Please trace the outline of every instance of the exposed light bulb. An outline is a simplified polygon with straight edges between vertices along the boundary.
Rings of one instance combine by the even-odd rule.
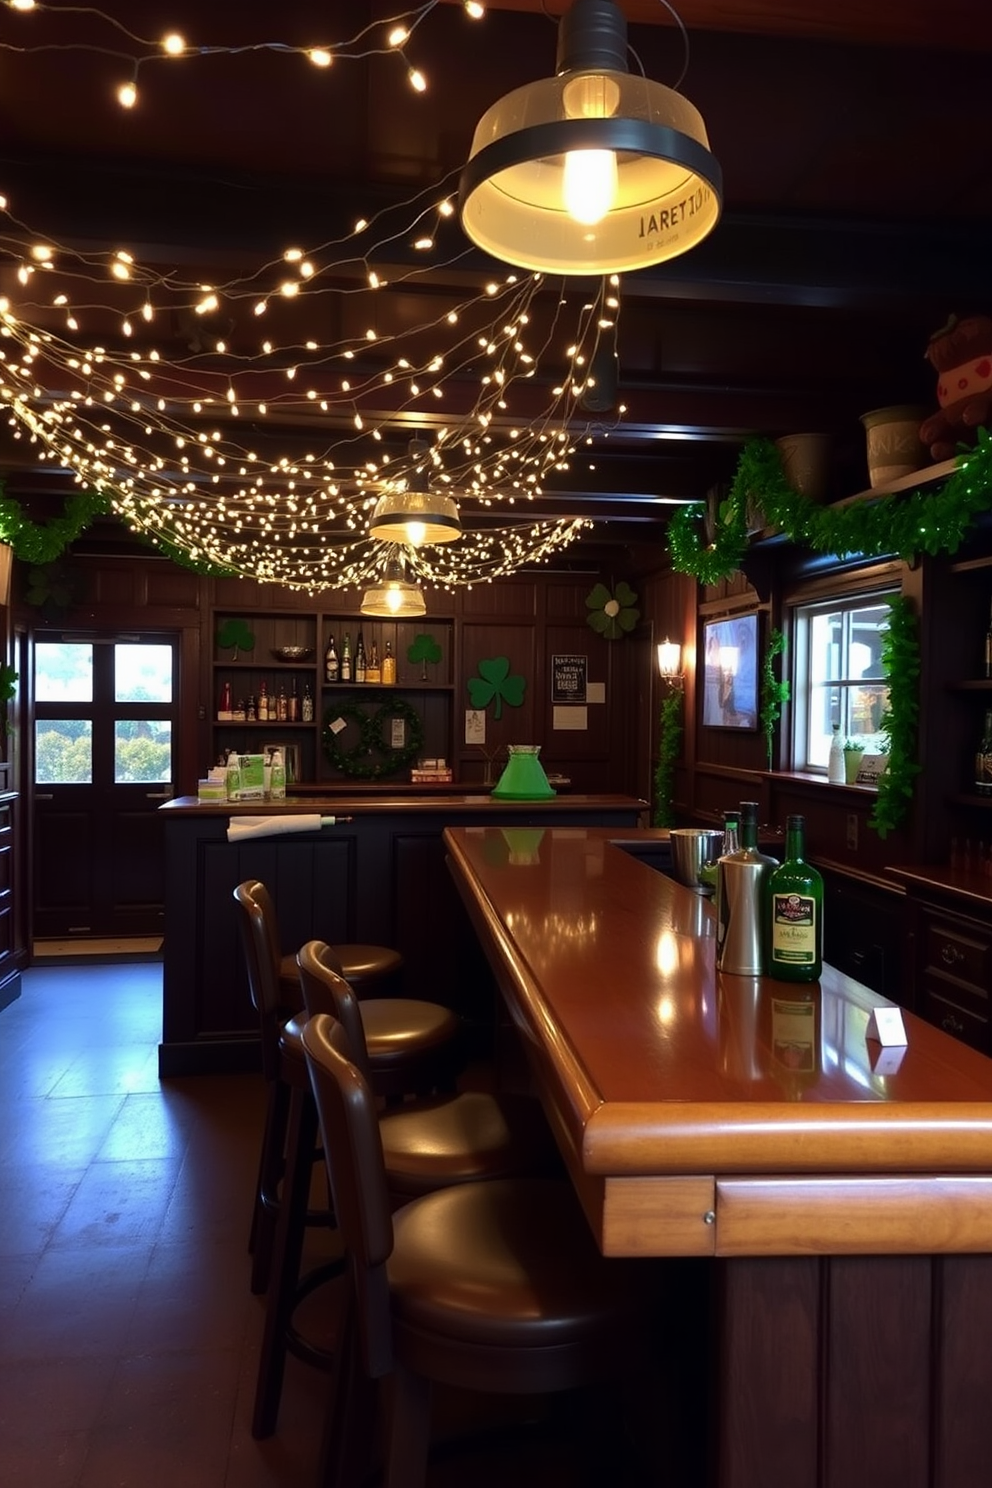
[[[126,82],[118,87],[116,95],[118,100],[122,107],[130,109],[134,106],[137,100],[137,88],[135,82]]]
[[[618,190],[618,169],[615,151],[607,149],[587,148],[566,153],[562,182],[563,205],[573,219],[588,226],[602,220],[614,206]],[[621,97],[620,87],[613,77],[600,73],[581,73],[569,80],[563,89],[562,102],[567,117],[578,119],[609,119],[616,113]]]
[[[565,156],[562,193],[564,207],[573,219],[587,225],[596,224],[608,214],[615,202],[618,186],[618,175],[616,153],[610,150],[582,150],[567,152]]]
[[[324,48],[314,47],[308,53],[308,57],[313,65],[323,68],[329,67],[333,59],[331,52]]]
[[[426,536],[426,526],[423,522],[415,521],[410,521],[405,524],[405,541],[412,546],[418,546],[422,544]]]
[[[178,33],[170,33],[162,40],[162,46],[167,55],[175,57],[183,54],[186,48],[186,44],[182,35]]]

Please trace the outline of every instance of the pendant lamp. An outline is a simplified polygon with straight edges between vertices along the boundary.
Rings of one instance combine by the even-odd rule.
[[[654,265],[690,250],[711,232],[719,219],[722,203],[722,171],[710,151],[703,119],[694,106],[674,90],[628,71],[626,21],[613,0],[576,0],[559,22],[556,76],[531,83],[504,96],[481,117],[458,187],[461,225],[472,242],[498,260],[536,272],[581,275],[621,272]]]
[[[406,580],[401,560],[392,559],[387,564],[381,583],[368,588],[364,593],[360,608],[361,614],[386,618],[412,618],[426,614],[426,602],[419,586]]]
[[[419,465],[415,464],[406,489],[385,493],[374,508],[368,535],[379,541],[408,544],[414,546],[443,543],[459,538],[462,532],[457,504],[451,497],[430,489],[425,461]],[[414,461],[428,453],[427,446],[419,441],[412,441],[409,448],[410,457]]]

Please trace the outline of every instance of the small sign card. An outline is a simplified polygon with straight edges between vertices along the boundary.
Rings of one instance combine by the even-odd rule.
[[[902,1018],[901,1010],[897,1007],[875,1007],[871,1013],[866,1030],[866,1039],[875,1041],[885,1047],[906,1046],[908,1042]]]
[[[866,753],[862,755],[855,783],[861,785],[871,786],[877,788],[880,775],[885,771],[889,759],[887,754],[872,754]]]
[[[551,659],[552,665],[552,704],[584,704],[587,700],[587,659],[586,655],[564,654],[554,654]]]

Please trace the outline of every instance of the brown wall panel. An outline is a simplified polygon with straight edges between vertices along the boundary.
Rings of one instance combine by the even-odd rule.
[[[827,1322],[824,1438],[825,1470],[821,1488],[850,1488],[856,1484],[871,1484],[873,1488],[929,1488],[929,1429],[931,1405],[931,1261],[929,1257],[833,1258],[829,1263],[829,1317]]]
[[[535,618],[538,612],[538,587],[535,581],[516,579],[509,577],[492,584],[480,584],[464,590],[462,597],[462,611],[466,619],[485,616],[498,618],[517,619],[523,617]]]
[[[934,1488],[955,1488],[987,1481],[989,1474],[988,1378],[992,1377],[992,1256],[945,1257],[936,1261],[939,1306],[937,1351],[942,1365],[935,1383]]]

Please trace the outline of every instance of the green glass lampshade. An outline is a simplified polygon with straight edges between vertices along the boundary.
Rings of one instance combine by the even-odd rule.
[[[557,794],[550,784],[539,759],[541,745],[510,745],[508,762],[497,784],[491,792],[492,798],[506,800],[538,800],[552,798]]]

